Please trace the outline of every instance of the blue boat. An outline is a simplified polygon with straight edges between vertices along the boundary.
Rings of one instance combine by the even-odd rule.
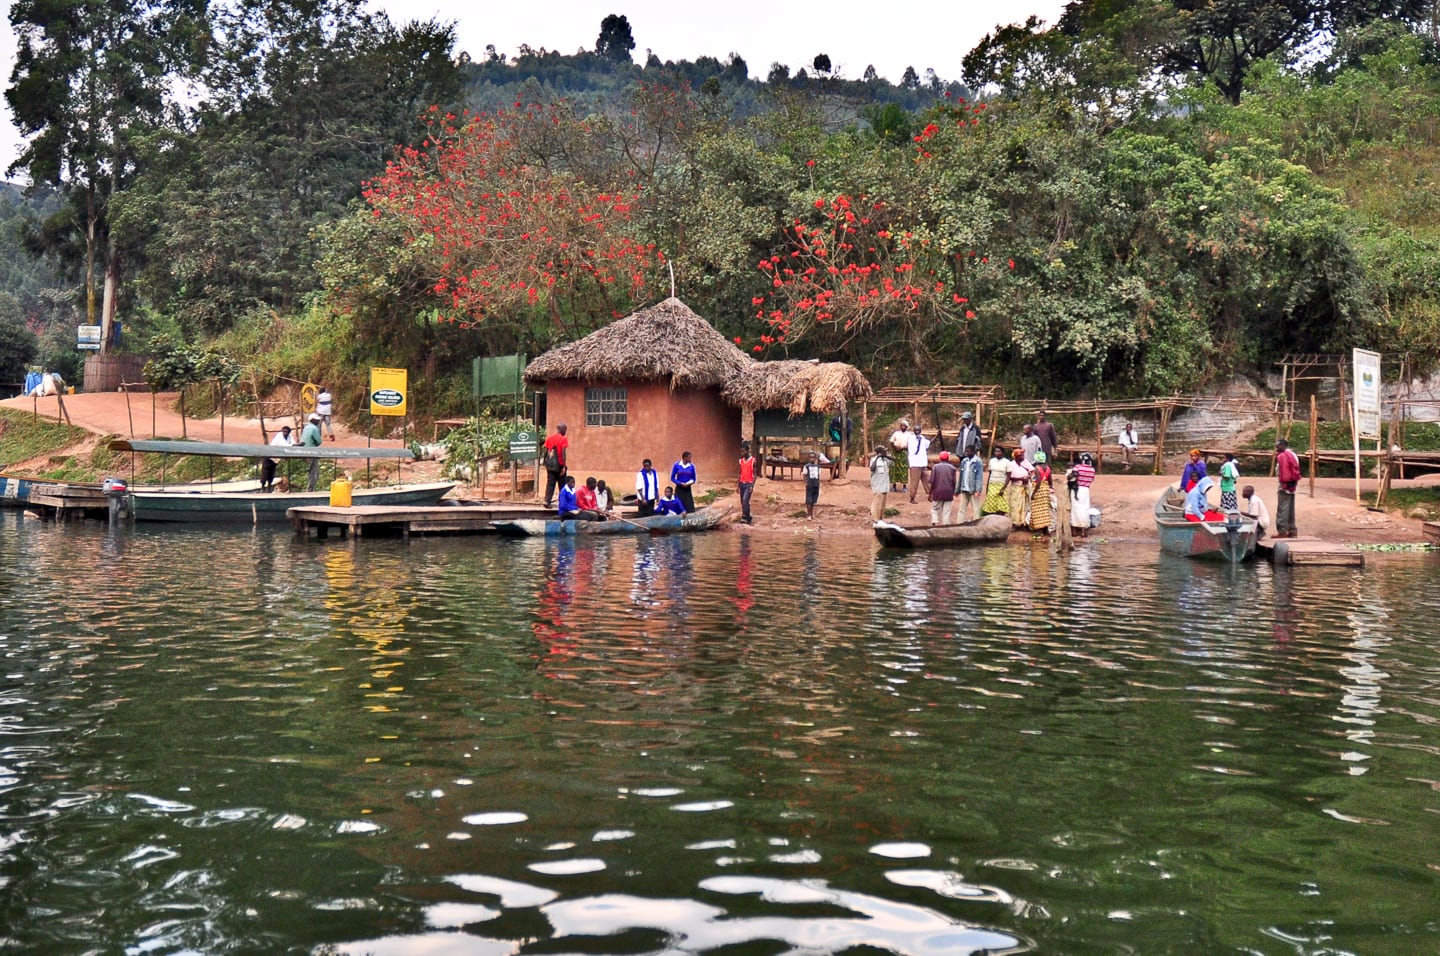
[[[1237,512],[1230,512],[1223,521],[1189,521],[1183,513],[1183,495],[1169,487],[1155,505],[1154,512],[1162,551],[1184,557],[1238,564],[1253,556],[1258,538],[1258,526],[1255,520],[1245,518]]]

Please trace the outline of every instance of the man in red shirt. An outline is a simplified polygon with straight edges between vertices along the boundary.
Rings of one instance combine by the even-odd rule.
[[[741,455],[738,461],[738,489],[742,510],[741,521],[748,524],[752,523],[751,502],[754,487],[757,461],[751,453],[749,442],[741,442]]]
[[[1295,498],[1301,473],[1298,457],[1285,440],[1281,439],[1276,444],[1276,460],[1278,485],[1276,523],[1276,538],[1293,538],[1297,536],[1295,513]]]
[[[562,484],[562,480],[568,473],[567,451],[569,443],[566,424],[562,422],[556,426],[556,433],[548,437],[542,446],[542,460],[547,474],[545,494],[545,504],[547,509],[551,507],[557,487]]]

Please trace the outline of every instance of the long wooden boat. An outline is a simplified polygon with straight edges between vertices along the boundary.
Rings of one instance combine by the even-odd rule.
[[[131,511],[137,521],[256,523],[286,523],[289,508],[329,505],[330,491],[300,492],[263,492],[251,489],[218,490],[213,486],[172,486],[131,490],[129,498]],[[352,461],[380,459],[413,460],[410,449],[393,447],[275,446],[259,444],[117,439],[109,444],[114,451],[223,458],[294,460],[342,459]],[[456,482],[430,482],[352,490],[352,505],[434,506],[456,486]]]
[[[962,547],[1006,541],[1014,528],[1007,514],[991,514],[974,521],[961,524],[917,527],[905,527],[884,521],[874,522],[874,533],[882,546],[891,548]]]
[[[505,537],[528,537],[586,535],[661,534],[699,532],[712,530],[723,525],[733,515],[733,507],[716,508],[712,506],[682,515],[655,515],[642,518],[593,521],[546,519],[519,519],[491,522],[496,531]]]
[[[288,522],[287,511],[292,508],[327,505],[331,502],[329,490],[310,492],[213,492],[204,490],[184,491],[174,489],[162,491],[132,491],[129,497],[131,509],[136,521],[204,522],[256,524]],[[428,506],[436,504],[457,486],[455,482],[432,482],[352,490],[352,505]]]
[[[1258,534],[1257,522],[1233,512],[1223,521],[1190,521],[1185,518],[1183,510],[1183,496],[1177,506],[1176,498],[1180,493],[1171,487],[1156,502],[1154,513],[1162,552],[1204,560],[1241,563],[1254,555]]]

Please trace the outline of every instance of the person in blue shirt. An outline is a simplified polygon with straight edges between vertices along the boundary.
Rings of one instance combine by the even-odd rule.
[[[1192,449],[1189,453],[1189,458],[1182,473],[1180,481],[1180,490],[1188,494],[1202,478],[1207,477],[1207,468],[1199,449]]]
[[[687,512],[680,498],[675,497],[675,489],[667,485],[663,495],[656,504],[654,513],[662,515],[667,514],[682,515]]]
[[[692,512],[696,510],[693,497],[693,486],[696,480],[696,469],[692,459],[691,452],[685,451],[677,462],[672,466],[671,479],[676,497],[682,504],[685,512]]]

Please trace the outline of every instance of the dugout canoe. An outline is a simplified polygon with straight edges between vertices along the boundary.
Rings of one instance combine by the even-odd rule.
[[[733,515],[733,508],[706,507],[683,515],[655,515],[642,518],[589,521],[549,519],[519,519],[491,522],[496,531],[505,537],[542,537],[584,535],[662,534],[703,532],[721,527]]]
[[[965,524],[916,527],[905,527],[884,521],[874,522],[874,533],[883,547],[910,549],[928,547],[963,547],[1001,542],[1006,541],[1014,528],[1008,516],[1000,514],[991,514]]]

